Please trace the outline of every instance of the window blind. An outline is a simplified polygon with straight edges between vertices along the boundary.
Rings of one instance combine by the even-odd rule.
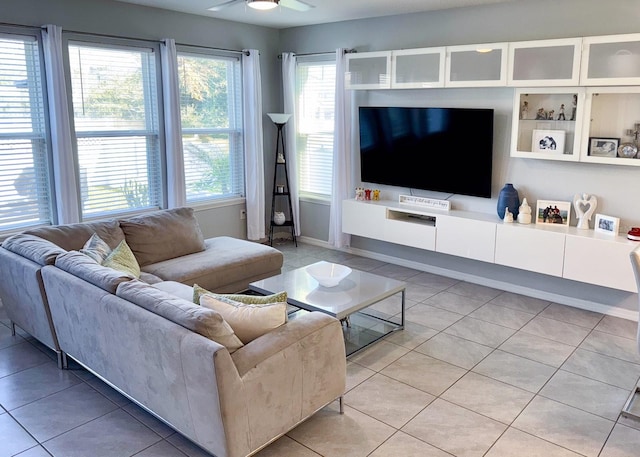
[[[99,45],[69,42],[69,54],[73,109],[83,219],[108,215],[149,208],[157,209],[161,207],[162,194],[157,77],[156,72],[156,53],[154,49]]]
[[[335,97],[335,78],[336,66],[334,61],[329,62],[325,61],[303,62],[298,61],[296,71],[297,110],[297,136],[298,171],[300,190],[301,194],[313,194],[321,196],[330,196],[332,192],[332,177]]]
[[[242,121],[241,65],[240,58],[178,53],[178,61],[186,194],[188,203],[223,198],[240,197],[244,195],[244,171]]]
[[[0,230],[9,230],[33,225],[50,224],[52,220],[49,166],[49,147],[47,139],[40,49],[36,36],[0,35]]]

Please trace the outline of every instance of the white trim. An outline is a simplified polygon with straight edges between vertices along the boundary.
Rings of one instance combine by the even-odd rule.
[[[380,261],[439,275],[509,292],[528,296],[577,308],[634,321],[640,320],[638,311],[633,311],[567,296],[555,294],[507,282],[495,280],[421,263],[357,248],[348,247],[337,250]],[[331,249],[336,249],[324,241],[301,236],[299,242]]]

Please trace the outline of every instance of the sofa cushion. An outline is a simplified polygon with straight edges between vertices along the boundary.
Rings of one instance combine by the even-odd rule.
[[[287,306],[286,302],[268,304],[256,305],[245,304],[226,299],[218,298],[207,294],[201,296],[200,301],[201,306],[214,310],[222,315],[222,316],[228,323],[241,341],[246,344],[282,325],[287,321]]]
[[[113,249],[124,239],[124,234],[119,225],[118,220],[110,220],[108,221],[89,223],[82,223],[42,227],[25,231],[24,233],[38,236],[47,240],[59,246],[68,251],[74,250],[79,251],[94,233],[95,233]]]
[[[23,233],[19,233],[8,238],[2,243],[2,247],[6,249],[41,265],[50,265],[54,264],[56,257],[66,251],[58,246],[40,237]]]
[[[163,282],[154,283],[153,286],[170,294],[181,298],[190,301],[192,301],[193,293],[193,288],[181,283],[174,281],[161,281]],[[198,302],[193,302],[199,306],[199,299]]]
[[[252,304],[256,305],[265,304],[269,304],[287,301],[287,293],[284,291],[268,295],[232,294],[219,294],[211,292],[201,287],[197,284],[193,284],[193,303],[200,303],[200,297],[205,294],[208,294],[219,299],[227,299],[246,304]]]
[[[178,208],[138,216],[120,221],[120,225],[125,235],[127,242],[137,259],[140,266],[143,266],[205,250],[204,240],[192,208]]]
[[[140,278],[140,268],[134,255],[124,239],[106,258],[102,264],[107,267],[130,274],[136,278]]]
[[[183,258],[172,259],[141,267],[142,270],[153,274],[165,280],[171,280],[183,283],[191,286],[196,283],[209,290],[220,293],[225,292],[236,292],[247,288],[249,283],[279,273],[283,262],[283,256],[281,252],[274,248],[257,243],[225,236],[205,240],[206,250],[191,254]]]
[[[102,264],[112,251],[111,247],[95,233],[94,233],[79,251],[93,259],[97,263]]]
[[[243,346],[242,341],[235,335],[233,330],[220,314],[212,310],[194,304],[186,300],[174,296],[138,280],[134,280],[122,284],[117,288],[116,295],[148,310],[218,343],[226,347],[230,353]]]
[[[55,265],[59,268],[92,284],[110,293],[115,293],[117,288],[120,283],[132,280],[133,276],[96,263],[93,259],[77,251],[70,251],[60,255],[56,258]]]

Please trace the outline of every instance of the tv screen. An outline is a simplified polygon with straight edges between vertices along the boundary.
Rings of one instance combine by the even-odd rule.
[[[493,137],[493,109],[393,107],[392,107],[359,107],[361,178],[364,182],[490,198],[491,192]]]

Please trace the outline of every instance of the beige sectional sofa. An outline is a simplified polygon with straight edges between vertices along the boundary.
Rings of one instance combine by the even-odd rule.
[[[190,302],[193,282],[220,293],[243,290],[249,282],[280,272],[283,255],[270,247],[224,237],[202,241],[191,209],[180,209],[160,212],[123,221],[114,221],[37,229],[6,240],[0,250],[0,269],[11,272],[0,280],[0,295],[11,319],[28,332],[39,332],[36,338],[66,354],[202,447],[217,457],[239,457],[253,454],[329,403],[340,397],[345,389],[346,365],[342,327],[336,319],[321,313],[304,313],[235,350],[228,348],[216,332],[223,320],[217,312]],[[140,279],[97,263],[77,251],[95,232],[113,248],[124,238],[141,265]],[[157,246],[165,246],[169,254],[159,256],[153,249],[154,239]],[[154,237],[159,227],[164,227],[171,239]],[[182,240],[189,233],[191,240]]]

